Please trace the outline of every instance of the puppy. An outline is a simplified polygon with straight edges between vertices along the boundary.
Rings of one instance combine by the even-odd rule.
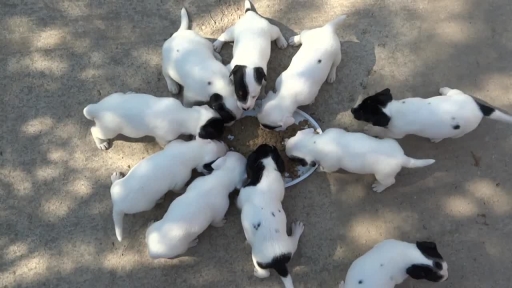
[[[131,93],[116,93],[106,97],[97,103],[88,105],[83,111],[86,118],[94,120],[96,125],[91,128],[91,133],[98,148],[104,151],[110,147],[110,140],[119,134],[134,138],[146,136],[153,136],[162,147],[182,134],[193,135],[205,139],[219,139],[224,131],[224,122],[216,112],[206,105],[198,107],[186,108],[175,98],[160,98],[145,94]]]
[[[433,282],[444,282],[448,277],[448,266],[439,252],[434,242],[416,242],[416,244],[409,243],[396,240],[389,239],[383,241],[376,245],[369,251],[352,263],[347,273],[345,282],[341,281],[340,288],[392,288],[401,283],[409,276],[414,279],[418,280],[423,279]]]
[[[276,93],[270,91],[265,99],[262,100],[262,108],[257,117],[263,128],[284,130],[295,122],[292,116],[297,107],[313,103],[323,82],[334,83],[336,76],[336,69],[341,60],[340,41],[336,34],[336,28],[345,20],[346,14],[337,18],[320,28],[302,31],[300,34],[289,39],[289,44],[296,46],[302,44],[302,46],[292,60],[290,65],[278,78],[276,82]]]
[[[262,87],[266,81],[267,64],[270,58],[271,46],[271,41],[275,40],[278,47],[282,49],[287,48],[287,43],[278,27],[271,24],[265,19],[252,10],[251,1],[245,0],[245,15],[238,22],[223,33],[213,44],[214,50],[220,52],[224,43],[234,41],[233,54],[233,58],[228,67],[234,80],[235,92],[238,102],[239,107],[244,110],[249,110],[253,109],[256,99],[259,97]]]
[[[208,103],[209,106],[216,110],[226,123],[230,123],[240,118],[243,111],[238,107],[233,85],[229,76],[229,70],[222,64],[220,55],[213,50],[212,43],[202,37],[193,31],[188,29],[189,21],[185,7],[181,11],[181,25],[178,31],[171,36],[164,44],[162,50],[162,72],[166,80],[169,91],[176,95],[179,91],[179,84],[183,85],[183,102],[185,106],[189,107],[194,105]]]
[[[432,164],[436,161],[431,159],[420,160],[411,158],[405,155],[404,152],[396,140],[392,139],[379,139],[360,133],[356,133],[348,132],[342,129],[334,128],[327,129],[323,134],[315,134],[314,129],[310,128],[298,132],[295,136],[286,141],[286,154],[293,160],[297,161],[304,166],[309,165],[314,166],[319,163],[321,171],[332,172],[336,171],[340,168],[352,173],[363,174],[374,174],[377,180],[372,186],[375,192],[381,192],[388,187],[395,183],[395,177],[402,167],[413,168],[428,166]]]
[[[223,142],[199,139],[187,142],[178,139],[171,142],[160,151],[144,159],[134,166],[123,179],[121,173],[116,172],[111,176],[112,184],[110,191],[113,204],[113,217],[117,239],[121,242],[123,231],[123,218],[125,214],[132,214],[147,211],[153,208],[157,201],[170,190],[178,192],[182,189],[191,176],[191,173],[194,168],[201,172],[205,171],[204,165],[208,166],[208,164],[225,155],[227,151],[227,147]]]
[[[213,170],[212,174],[198,178],[191,183],[184,194],[173,201],[163,219],[150,225],[146,233],[146,240],[150,257],[154,259],[161,258],[173,258],[185,252],[190,247],[197,245],[198,241],[197,237],[210,225],[217,227],[222,227],[226,221],[224,217],[229,205],[228,194],[236,188],[240,190],[246,175],[245,168],[246,160],[241,154],[234,152],[227,152],[227,154],[214,162],[211,166]]]
[[[267,278],[270,274],[269,269],[274,269],[279,275],[287,288],[293,288],[293,283],[286,265],[290,260],[297,248],[299,239],[304,230],[304,225],[300,222],[292,223],[292,236],[287,235],[286,216],[281,204],[284,197],[285,188],[282,174],[285,168],[284,163],[276,147],[265,144],[262,144],[248,156],[246,169],[248,181],[241,190],[237,200],[237,205],[241,211],[241,219],[245,236],[252,249],[252,256],[254,267],[254,275],[260,278]]]
[[[512,123],[512,116],[499,111],[492,107],[479,102],[472,97],[458,90],[445,87],[440,89],[441,96],[426,99],[418,98],[409,98],[401,100],[394,100],[389,89],[384,90],[366,98],[357,106],[350,110],[356,120],[367,122],[372,124],[365,127],[365,132],[370,135],[383,138],[387,137],[399,139],[408,134],[429,138],[432,142],[436,143],[446,138],[458,138],[470,132],[476,128],[484,116],[504,122]]]

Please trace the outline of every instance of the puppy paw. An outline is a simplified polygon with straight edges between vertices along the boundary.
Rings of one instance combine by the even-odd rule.
[[[388,187],[384,185],[377,181],[372,185],[373,192],[374,191],[378,193],[379,193],[386,189]]]
[[[156,201],[156,204],[160,204],[160,203],[164,202],[165,198],[165,195],[161,197]]]
[[[147,227],[149,228],[155,221],[156,220],[152,220],[148,222]]]
[[[286,48],[288,44],[284,38],[285,37],[280,37],[276,39],[276,43],[277,47],[281,49],[285,49]]]
[[[336,78],[336,73],[329,73],[327,80],[328,83],[334,83],[334,82]]]
[[[190,242],[188,246],[188,248],[194,247],[197,246],[198,242],[198,238],[196,238]]]
[[[109,140],[101,139],[95,139],[96,144],[98,148],[98,149],[103,150],[107,150],[111,148],[111,144]]]
[[[447,87],[443,87],[439,89],[439,93],[442,95],[447,95],[450,91],[451,89]]]
[[[254,268],[254,275],[259,278],[266,278],[270,276],[270,272],[267,270],[256,268]]]
[[[220,52],[223,46],[224,42],[219,40],[217,40],[213,43],[213,47],[214,51],[219,52]]]
[[[173,94],[178,94],[180,89],[179,84],[176,82],[172,80],[167,83],[168,85],[168,90]]]
[[[220,62],[222,62],[222,58],[220,54],[216,52],[213,53],[215,59]]]
[[[381,135],[380,130],[379,128],[372,125],[368,125],[364,127],[363,132],[368,135],[370,136],[383,138],[383,135]]]
[[[293,46],[297,46],[301,44],[300,37],[300,35],[295,35],[297,36],[293,36],[289,38],[288,43],[288,44]]]
[[[295,237],[300,237],[304,230],[304,224],[302,222],[298,221],[292,224],[292,235]]]
[[[111,175],[111,179],[112,183],[116,182],[118,180],[122,179],[124,176],[124,174],[120,172],[115,172]]]
[[[215,221],[211,223],[212,226],[218,228],[223,227],[227,221],[226,218],[224,218],[220,221]]]
[[[433,143],[438,143],[443,140],[442,138],[440,139],[431,139],[429,140]]]

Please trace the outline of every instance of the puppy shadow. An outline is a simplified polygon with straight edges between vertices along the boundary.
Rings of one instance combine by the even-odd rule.
[[[163,149],[156,141],[154,137],[150,136],[146,136],[138,138],[133,138],[129,137],[120,134],[110,140],[113,148],[115,142],[120,141],[120,142],[137,143],[146,143],[150,145],[149,147],[151,151],[155,151],[155,153],[162,149]],[[175,140],[179,139],[184,141],[188,141],[193,140],[193,136],[189,135],[182,135],[175,139]],[[173,139],[171,142],[174,141]]]

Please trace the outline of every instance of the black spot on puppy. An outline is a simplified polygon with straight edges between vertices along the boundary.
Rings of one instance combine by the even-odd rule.
[[[261,222],[257,222],[259,223],[253,224],[253,228],[257,231],[261,225]]]
[[[214,93],[210,98],[209,102],[207,103],[209,107],[216,111],[221,117],[223,119],[224,123],[228,123],[232,122],[236,120],[236,117],[233,112],[230,111],[226,106],[224,102],[223,96],[217,93]]]
[[[292,255],[291,253],[285,253],[287,254],[283,254],[273,257],[271,261],[271,262],[266,263],[256,262],[256,263],[260,268],[265,269],[273,269],[277,272],[280,277],[286,278],[289,274],[286,264],[290,262]]]
[[[211,82],[209,81],[206,83],[209,85],[211,85]]]
[[[488,117],[489,116],[495,112],[495,108],[489,106],[478,102],[475,100],[480,109],[480,110],[484,116]]]
[[[279,229],[275,229],[275,233],[279,233],[281,231]]]
[[[321,63],[323,61],[320,59],[319,58],[318,63]]]
[[[456,130],[460,129],[460,125],[459,126],[458,124],[451,127],[455,130]]]
[[[356,120],[362,121],[370,123],[375,126],[383,127],[387,127],[391,119],[383,110],[393,99],[390,90],[387,88],[373,95],[366,98],[356,107],[351,109],[351,112]]]
[[[280,155],[276,147],[266,144],[261,144],[249,155],[247,159],[246,170],[248,180],[244,187],[251,186],[256,186],[261,180],[264,171],[267,167],[263,164],[263,160],[268,158],[272,159],[277,169],[280,173],[284,173],[285,166],[284,165],[284,161]]]
[[[225,123],[223,119],[221,118],[211,118],[202,126],[200,128],[198,135],[199,138],[206,139],[216,140],[221,138],[224,132],[225,127]]]
[[[271,212],[272,216],[275,217],[275,216],[274,212]]]
[[[358,284],[362,284],[363,282],[363,280],[359,280],[358,283]]]
[[[215,161],[212,161],[203,165],[203,169],[206,171],[211,172],[215,171],[214,170],[212,166],[212,164],[217,160],[213,160]]]

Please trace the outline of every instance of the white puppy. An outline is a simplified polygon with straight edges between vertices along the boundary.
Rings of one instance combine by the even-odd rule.
[[[235,188],[240,189],[246,176],[245,170],[246,160],[241,154],[234,152],[229,152],[214,162],[211,166],[213,170],[212,174],[198,178],[191,183],[184,194],[173,201],[162,219],[150,225],[146,233],[146,241],[150,257],[154,259],[161,258],[173,258],[186,252],[188,248],[197,245],[199,235],[210,225],[217,227],[222,227],[226,221],[224,217],[229,205],[229,200],[228,196]]]
[[[423,167],[434,163],[436,161],[431,159],[420,160],[411,158],[405,155],[404,152],[396,140],[392,139],[379,139],[360,133],[348,132],[342,129],[334,128],[327,129],[323,134],[316,134],[313,128],[298,131],[295,136],[286,141],[286,153],[290,159],[298,161],[302,166],[319,164],[321,171],[332,172],[339,170],[340,168],[352,173],[363,174],[374,174],[377,180],[372,186],[375,192],[381,192],[388,187],[395,183],[395,177],[402,167],[412,168]]]
[[[226,123],[230,123],[240,118],[243,111],[238,107],[233,85],[229,76],[229,70],[220,62],[221,56],[213,50],[212,43],[202,37],[192,30],[188,30],[189,22],[188,16],[184,7],[181,11],[181,25],[178,31],[171,36],[164,44],[162,50],[162,72],[166,80],[169,91],[176,95],[179,91],[179,84],[183,85],[183,101],[185,106],[189,106],[206,103],[220,114]]]
[[[373,124],[365,127],[365,132],[370,135],[383,138],[387,137],[399,139],[409,134],[425,137],[436,143],[446,138],[458,138],[474,130],[479,124],[484,116],[504,122],[512,123],[512,117],[488,105],[479,102],[474,98],[458,90],[445,87],[440,89],[440,96],[425,99],[419,98],[409,98],[401,100],[394,100],[389,89],[384,90],[366,98],[357,106],[351,110],[355,119]]]
[[[290,38],[289,44],[296,46],[302,44],[302,46],[292,60],[289,66],[278,78],[276,82],[276,93],[270,91],[262,102],[262,108],[257,117],[263,128],[272,130],[277,128],[284,129],[295,122],[292,116],[297,107],[313,103],[323,82],[333,83],[336,77],[336,69],[341,60],[340,41],[336,34],[336,27],[341,24],[347,15],[343,15],[328,23],[324,27],[303,31],[298,35]]]
[[[134,166],[123,179],[121,173],[116,172],[111,176],[112,184],[110,191],[113,204],[113,218],[115,227],[116,235],[120,242],[122,239],[123,218],[125,214],[134,214],[152,209],[159,199],[163,196],[170,190],[178,192],[182,189],[191,176],[191,173],[194,168],[201,172],[205,171],[203,166],[207,165],[226,154],[228,148],[223,142],[199,139],[187,142],[178,139],[171,142],[162,150],[144,159]]]
[[[219,53],[224,43],[234,41],[233,54],[233,58],[228,67],[234,80],[235,92],[238,102],[239,107],[244,110],[249,110],[253,108],[257,99],[266,80],[267,66],[270,57],[271,49],[271,41],[275,40],[278,47],[282,49],[287,48],[287,43],[281,33],[279,28],[271,24],[265,19],[252,10],[251,1],[245,0],[245,14],[236,24],[225,31],[213,44],[214,49]]]
[[[282,174],[284,170],[284,162],[276,147],[265,144],[262,144],[248,156],[246,169],[248,181],[241,190],[237,200],[237,206],[242,210],[241,219],[246,238],[252,249],[252,256],[254,267],[254,275],[260,278],[267,278],[270,274],[269,269],[274,269],[280,276],[286,288],[293,288],[293,283],[286,265],[290,260],[297,248],[299,239],[304,230],[304,225],[300,222],[292,223],[292,235],[288,237],[286,216],[281,204],[285,190]]]
[[[88,105],[83,111],[85,117],[95,121],[95,126],[91,127],[91,133],[98,148],[104,151],[110,147],[110,140],[119,134],[134,138],[146,136],[153,136],[162,147],[182,135],[193,135],[205,139],[218,139],[222,136],[224,129],[224,122],[216,112],[206,105],[198,107],[187,108],[182,105],[179,100],[172,98],[159,98],[151,95],[134,93],[117,93],[107,96],[98,103]]]
[[[347,273],[345,282],[342,281],[338,288],[392,288],[401,283],[408,277],[418,280],[423,279],[433,282],[444,282],[448,277],[448,266],[439,252],[434,242],[416,242],[416,244],[409,243],[396,240],[389,239],[381,242],[376,245],[369,251],[352,263]]]

